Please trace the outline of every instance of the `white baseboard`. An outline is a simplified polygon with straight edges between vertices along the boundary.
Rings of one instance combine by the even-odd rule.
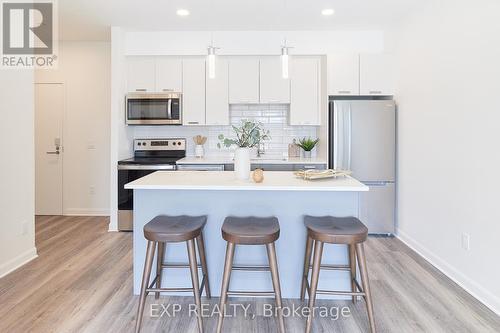
[[[500,298],[493,294],[477,283],[466,276],[455,268],[439,257],[435,255],[424,246],[409,236],[403,230],[398,230],[396,236],[399,239],[449,278],[490,309],[498,315],[500,315]]]
[[[34,247],[30,249],[3,264],[0,265],[0,278],[1,278],[8,274],[27,263],[34,259],[38,257],[36,247]]]
[[[66,210],[65,208],[63,214],[66,216],[110,216],[110,213],[108,209],[96,209],[76,208],[67,208]]]

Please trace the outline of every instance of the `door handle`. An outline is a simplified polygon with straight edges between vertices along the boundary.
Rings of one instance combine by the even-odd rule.
[[[60,153],[60,151],[58,150],[51,152],[46,152],[46,154],[54,154],[59,155]]]

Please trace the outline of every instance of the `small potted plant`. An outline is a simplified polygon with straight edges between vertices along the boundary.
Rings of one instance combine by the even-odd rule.
[[[304,158],[311,158],[311,152],[319,141],[319,139],[315,139],[307,138],[303,137],[305,138],[300,139],[298,144],[297,145],[301,148],[303,149],[304,153],[303,152]]]
[[[235,155],[234,157],[235,167],[234,167],[237,178],[243,180],[248,180],[250,176],[250,153],[252,148],[257,147],[262,141],[270,139],[269,132],[263,128],[262,123],[250,120],[242,120],[241,125],[237,126],[232,125],[232,128],[237,138],[228,138],[221,134],[218,137],[220,141],[218,144],[219,149],[223,146],[227,148],[234,146],[236,146]]]

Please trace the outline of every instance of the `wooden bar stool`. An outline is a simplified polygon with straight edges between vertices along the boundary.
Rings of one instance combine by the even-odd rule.
[[[304,221],[307,231],[307,237],[301,294],[301,300],[304,300],[306,289],[309,295],[309,301],[308,305],[309,309],[313,309],[315,302],[316,294],[341,295],[351,295],[354,303],[358,296],[363,296],[366,302],[367,310],[371,332],[376,333],[373,311],[373,308],[363,243],[367,239],[368,230],[366,226],[358,219],[354,217],[347,217],[341,218],[329,216],[319,217],[305,216]],[[320,269],[335,270],[345,270],[350,271],[351,285],[351,291],[341,291],[317,290]],[[349,251],[349,265],[321,265],[321,262],[324,243],[333,244],[344,244],[348,245]],[[313,311],[310,310],[306,326],[306,333],[311,331],[313,315]],[[311,281],[310,286],[308,280],[313,242],[314,244],[314,250]],[[362,283],[361,287],[356,278],[356,256],[357,257]]]
[[[227,217],[224,222],[222,228],[222,236],[227,243],[224,271],[221,290],[220,307],[222,313],[218,320],[217,332],[220,333],[222,329],[223,319],[225,312],[225,306],[228,296],[275,296],[276,304],[277,308],[280,332],[284,333],[285,329],[282,311],[282,303],[281,292],[275,246],[274,242],[279,238],[280,230],[278,219],[275,217],[264,218],[252,217]],[[257,271],[270,271],[271,273],[274,291],[229,291],[230,277],[232,270]],[[269,262],[269,266],[237,266],[233,264],[235,245],[266,245],[267,253]]]
[[[201,295],[204,288],[207,297],[211,298],[208,276],[208,270],[205,253],[205,249],[202,231],[205,225],[207,220],[206,216],[193,217],[191,216],[171,216],[161,215],[156,217],[144,226],[144,236],[148,241],[146,256],[142,280],[139,305],[137,314],[136,327],[135,332],[139,332],[141,325],[146,297],[151,292],[155,292],[155,298],[158,299],[161,292],[193,292],[197,309],[197,318],[199,333],[203,332],[203,325],[200,311],[201,309]],[[163,268],[190,268],[192,284],[192,288],[161,288],[162,272]],[[169,264],[164,262],[165,252],[166,246],[169,242],[173,243],[178,242],[186,242],[189,260],[189,264]],[[156,246],[158,249],[156,268],[156,276],[150,284],[150,278]],[[194,240],[197,242],[201,265],[197,264],[195,245]],[[202,269],[202,281],[200,286],[198,278],[198,268]]]

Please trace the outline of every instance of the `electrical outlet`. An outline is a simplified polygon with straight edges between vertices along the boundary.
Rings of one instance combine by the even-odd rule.
[[[462,248],[467,251],[470,250],[470,235],[466,233],[462,233]]]
[[[95,186],[90,186],[89,189],[89,194],[91,195],[95,195]]]

